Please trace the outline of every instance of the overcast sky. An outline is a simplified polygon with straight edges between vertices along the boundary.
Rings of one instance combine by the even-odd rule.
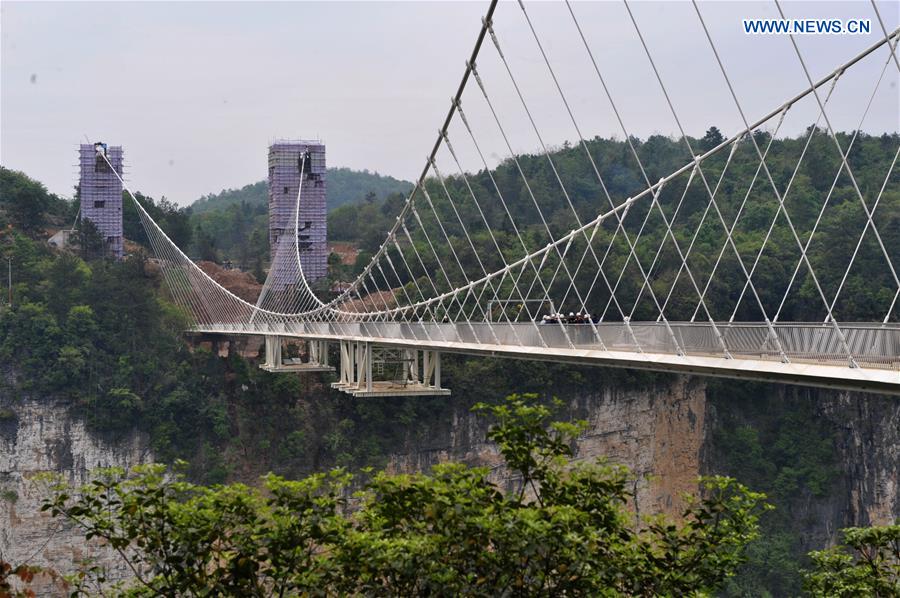
[[[2,76],[0,88],[0,162],[44,182],[52,192],[70,197],[76,178],[76,145],[88,138],[124,146],[129,182],[134,190],[186,204],[207,193],[241,186],[265,178],[267,144],[275,138],[319,138],[326,142],[329,165],[372,170],[410,180],[417,177],[432,146],[477,35],[487,2],[335,2],[63,3],[1,2]],[[631,7],[684,128],[698,137],[713,123],[729,134],[740,129],[741,119],[690,2],[637,2]],[[699,5],[748,120],[754,121],[809,85],[787,36],[745,36],[740,20],[779,16],[772,2],[704,2]],[[675,134],[677,127],[622,2],[577,2],[572,4],[629,133],[644,137],[652,133]],[[584,136],[622,135],[565,3],[526,3],[527,8]],[[578,138],[517,3],[502,2],[494,17],[500,42],[546,142],[553,145]],[[875,98],[861,128],[872,133],[899,130],[900,92],[897,67],[890,63],[879,86],[875,86],[889,55],[884,47],[842,76],[827,107],[834,128],[855,129],[873,92]],[[884,37],[869,2],[787,2],[782,4],[789,18],[872,18],[872,34],[852,36],[807,35],[797,38],[801,53],[816,80]],[[492,44],[486,43],[477,64],[515,152],[534,151],[540,147]],[[462,103],[492,164],[508,153],[477,86],[468,87]],[[789,112],[780,132],[795,135],[817,119],[816,99],[812,95]],[[450,134],[467,170],[480,166],[464,128],[455,122]],[[898,2],[877,3],[889,31],[898,27]],[[453,172],[448,157],[442,154],[442,168]]]

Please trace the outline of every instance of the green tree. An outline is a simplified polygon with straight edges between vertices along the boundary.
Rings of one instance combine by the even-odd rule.
[[[135,201],[142,207],[176,245],[182,248],[187,248],[192,241],[192,227],[191,218],[192,212],[190,208],[180,208],[174,203],[163,197],[158,201],[139,192],[135,192],[134,200],[126,190],[122,196],[123,216],[123,230],[125,237],[129,240],[149,248],[150,244]]]
[[[450,596],[619,595],[642,596],[705,594],[719,588],[741,562],[744,546],[755,537],[764,497],[727,478],[704,479],[702,497],[688,500],[679,525],[660,516],[634,527],[628,509],[628,474],[625,468],[598,463],[572,463],[572,443],[585,424],[550,422],[550,409],[532,403],[535,397],[513,395],[500,405],[476,407],[498,419],[490,433],[519,485],[507,494],[488,480],[489,470],[450,463],[436,466],[430,474],[396,475],[377,473],[365,484],[355,510],[348,510],[347,491],[352,477],[340,469],[294,482],[269,474],[262,489],[239,485],[206,487],[190,484],[160,465],[137,467],[130,473],[108,469],[74,496],[64,484],[56,485],[42,508],[83,528],[87,538],[101,538],[121,554],[136,576],[136,595],[219,595],[252,596],[299,595]],[[87,575],[76,592],[84,593],[97,576]]]
[[[721,132],[717,127],[713,126],[706,131],[705,135],[701,138],[700,143],[701,148],[705,151],[708,151],[716,147],[724,141],[724,137]]]
[[[107,252],[106,244],[103,236],[92,220],[83,217],[78,223],[79,239],[81,257],[85,260],[89,260],[101,258],[105,256]]]
[[[198,259],[215,262],[218,262],[218,253],[216,247],[216,242],[213,236],[198,224],[195,234],[196,244]]]
[[[44,214],[52,205],[53,199],[42,184],[20,173],[0,166],[0,206],[6,214],[11,223],[27,233],[33,233],[42,227]]]
[[[886,526],[875,526],[867,528],[849,528],[842,530],[845,544],[825,550],[810,553],[814,568],[804,573],[804,587],[811,596],[818,598],[847,598],[865,596],[888,598],[900,596],[900,524]]]

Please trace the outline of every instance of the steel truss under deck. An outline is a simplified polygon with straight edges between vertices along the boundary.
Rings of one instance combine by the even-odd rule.
[[[429,378],[427,365],[424,378],[408,376],[409,391],[431,389],[436,392],[424,394],[450,394],[440,387],[439,352],[444,352],[621,367],[663,372],[698,374],[730,378],[802,384],[823,387],[900,394],[900,326],[893,324],[844,324],[840,325],[853,354],[853,367],[832,326],[824,324],[777,324],[778,342],[769,336],[767,326],[756,324],[717,324],[728,346],[728,355],[724,355],[710,324],[669,322],[681,351],[680,355],[666,328],[660,323],[623,323],[544,325],[529,323],[387,323],[383,322],[337,323],[294,322],[274,324],[221,324],[197,329],[202,332],[223,334],[270,335],[266,338],[286,337],[341,344],[341,381],[335,386],[358,396],[397,395],[396,387],[389,392],[372,379],[372,351],[377,355],[387,347],[428,354],[422,361],[437,360],[437,376]],[[639,348],[631,339],[640,339]]]

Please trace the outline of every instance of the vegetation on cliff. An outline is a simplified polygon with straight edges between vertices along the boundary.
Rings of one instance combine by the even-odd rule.
[[[190,206],[192,228],[196,231],[195,243],[191,251],[201,259],[230,260],[251,269],[262,271],[262,264],[268,260],[268,198],[266,181],[261,181],[236,190],[227,190],[202,197]],[[412,186],[409,182],[366,171],[356,171],[346,168],[329,168],[326,175],[327,187],[327,209],[331,211],[346,205],[355,205],[380,201],[391,195],[408,193]],[[345,237],[329,233],[329,238],[339,240]]]
[[[187,345],[184,336],[186,317],[170,302],[155,263],[139,248],[121,262],[102,259],[102,252],[58,251],[47,245],[39,233],[50,219],[70,215],[72,204],[48,196],[45,205],[57,205],[60,216],[47,208],[29,235],[17,227],[0,230],[0,255],[13,261],[12,308],[0,304],[0,366],[14,375],[0,382],[4,394],[13,397],[24,395],[63,399],[82,415],[92,431],[113,437],[137,429],[148,433],[155,457],[165,463],[181,458],[191,461],[191,479],[212,483],[241,476],[247,463],[259,468],[295,478],[335,464],[348,467],[384,466],[390,453],[450,417],[453,406],[441,398],[383,398],[359,401],[328,388],[329,379],[268,374],[234,353],[224,359],[208,348]],[[539,392],[546,396],[563,393],[589,381],[608,379],[609,374],[594,368],[571,368],[559,365],[475,361],[449,356],[444,362],[444,377],[469,406],[489,393]],[[140,195],[138,200],[174,234],[183,223],[183,214],[168,204]],[[40,185],[19,173],[6,172],[14,188],[29,188],[47,194]],[[3,195],[4,206],[18,202],[15,196]],[[128,229],[133,207],[125,212],[126,233]],[[618,372],[617,379],[630,379],[634,375]]]
[[[724,592],[728,596],[795,596],[801,592],[802,578],[797,572],[811,564],[806,552],[826,541],[825,537],[810,538],[810,530],[819,518],[829,516],[818,510],[838,489],[840,470],[834,452],[835,433],[827,422],[816,416],[814,396],[783,396],[764,384],[734,384],[712,381],[707,386],[711,416],[716,418],[711,445],[711,468],[716,471],[725,471],[753,488],[766,493],[778,508],[764,514],[760,520],[762,535],[748,547],[749,561],[727,585]]]
[[[814,566],[804,572],[804,589],[814,598],[855,598],[861,596],[884,598],[900,596],[900,524],[887,526],[876,526],[865,528],[848,528],[841,531],[845,542],[826,550],[809,553]]]
[[[87,538],[102,538],[118,551],[136,574],[132,592],[140,595],[501,596],[617,596],[704,595],[722,585],[740,563],[745,545],[757,535],[757,520],[765,498],[728,478],[704,479],[702,497],[690,500],[678,524],[658,516],[638,523],[626,508],[629,497],[626,470],[599,461],[571,463],[573,441],[586,424],[549,421],[550,409],[531,403],[537,397],[512,395],[503,404],[477,406],[498,420],[488,433],[518,481],[515,489],[504,494],[488,478],[489,470],[450,463],[436,466],[430,474],[394,475],[379,473],[370,479],[348,510],[347,487],[351,476],[340,469],[292,482],[269,474],[262,490],[241,485],[203,487],[184,482],[161,466],[141,466],[130,474],[111,470],[73,496],[65,483],[59,486],[43,508],[83,529]],[[75,593],[103,593],[103,572],[96,569],[80,580]]]

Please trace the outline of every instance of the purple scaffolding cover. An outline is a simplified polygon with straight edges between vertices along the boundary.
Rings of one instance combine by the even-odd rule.
[[[119,178],[123,172],[123,150],[121,146],[96,146],[92,144],[81,144],[79,150],[80,176],[79,180],[80,198],[80,211],[82,219],[90,220],[104,239],[108,253],[119,259],[124,253],[122,214],[122,184]],[[106,161],[97,151],[106,153]],[[110,163],[116,172],[109,169]]]
[[[280,290],[297,284],[295,269],[275,263],[276,259],[288,260],[295,258],[288,252],[276,257],[278,240],[294,230],[294,209],[301,180],[301,161],[304,153],[309,152],[310,158],[304,169],[303,184],[298,221],[298,240],[301,268],[308,283],[324,278],[327,274],[326,182],[325,145],[319,142],[310,141],[282,142],[278,141],[269,146],[268,166],[269,232],[271,267],[275,269],[277,277],[273,282],[274,289]]]

